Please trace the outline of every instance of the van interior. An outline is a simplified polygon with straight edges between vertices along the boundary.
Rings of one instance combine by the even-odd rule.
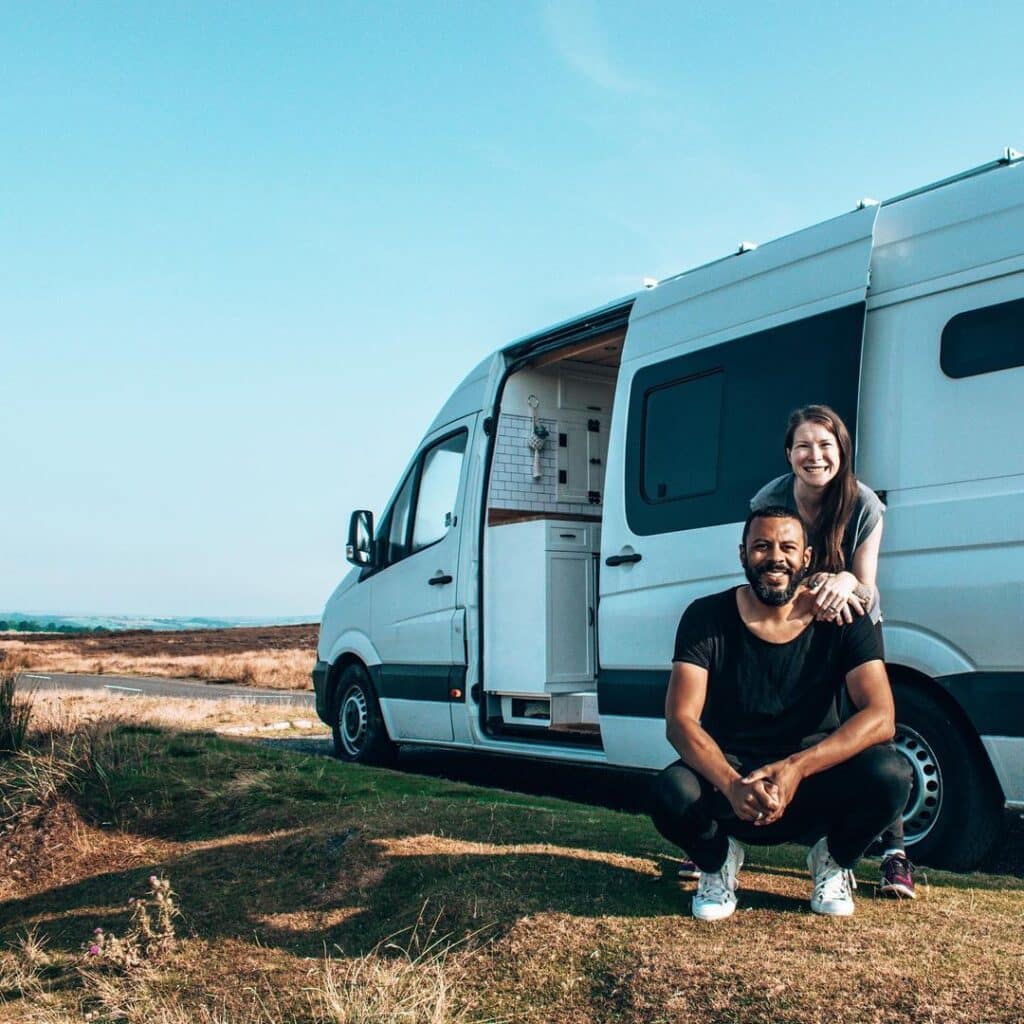
[[[483,553],[484,727],[491,734],[600,746],[597,694],[597,638],[601,515],[612,405],[626,330],[618,329],[534,358],[508,375],[502,394],[488,484]]]

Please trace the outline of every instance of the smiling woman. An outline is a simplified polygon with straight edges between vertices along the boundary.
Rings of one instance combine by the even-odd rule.
[[[830,406],[808,405],[791,413],[783,445],[792,471],[767,483],[751,500],[751,509],[780,506],[798,513],[807,526],[812,553],[810,566],[817,595],[816,604],[819,618],[849,622],[856,616],[867,613],[876,624],[882,620],[875,582],[885,506],[871,489],[857,480],[852,467],[852,440],[843,420]]]

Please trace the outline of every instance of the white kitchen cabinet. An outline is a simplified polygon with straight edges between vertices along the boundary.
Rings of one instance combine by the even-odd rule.
[[[490,692],[527,695],[594,687],[596,670],[596,557],[600,544],[598,523],[538,519],[487,528],[485,553],[484,652],[484,686]]]
[[[547,637],[546,684],[581,683],[594,679],[594,558],[589,552],[563,551],[546,551],[547,613]]]
[[[603,497],[605,463],[607,455],[607,436],[608,418],[594,415],[586,418],[561,417],[557,424],[556,468],[558,473],[557,486],[557,500],[561,502],[600,505]]]

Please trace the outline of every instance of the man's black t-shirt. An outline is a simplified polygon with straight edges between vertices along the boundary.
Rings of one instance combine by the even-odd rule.
[[[701,724],[725,752],[741,755],[783,755],[799,750],[805,738],[833,731],[839,725],[839,700],[847,673],[861,664],[883,657],[869,616],[860,616],[848,625],[812,621],[802,633],[788,643],[775,644],[762,640],[747,628],[738,611],[735,588],[694,601],[682,615],[677,631],[673,660],[694,664],[708,670],[707,696]]]

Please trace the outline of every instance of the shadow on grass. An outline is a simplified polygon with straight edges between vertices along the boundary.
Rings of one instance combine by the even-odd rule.
[[[460,853],[457,839],[449,842],[455,852],[415,853],[416,841],[406,840],[399,854],[385,852],[386,840],[311,828],[272,837],[229,841],[127,870],[109,872],[0,905],[0,936],[7,939],[33,925],[49,938],[52,948],[75,953],[97,926],[121,934],[129,922],[127,898],[144,893],[151,873],[171,879],[184,912],[179,932],[205,939],[230,938],[283,947],[295,955],[320,956],[326,946],[349,956],[366,954],[384,940],[425,920],[436,933],[457,940],[478,931],[488,938],[500,937],[524,917],[552,912],[583,917],[671,917],[689,910],[689,896],[639,871],[567,852],[525,853],[513,846]]]
[[[406,775],[448,780],[476,786],[541,796],[641,815],[648,813],[648,789],[652,774],[635,770],[600,766],[556,764],[497,756],[487,753],[412,746],[402,746],[397,769]],[[1024,817],[1019,810],[1006,810],[1000,842],[978,872],[968,873],[944,872],[924,866],[937,884],[987,887],[1024,887]],[[280,749],[295,749],[311,755],[332,756],[331,740],[264,739],[259,742]],[[857,873],[873,874],[875,861],[865,860]],[[997,876],[987,884],[987,875]]]

